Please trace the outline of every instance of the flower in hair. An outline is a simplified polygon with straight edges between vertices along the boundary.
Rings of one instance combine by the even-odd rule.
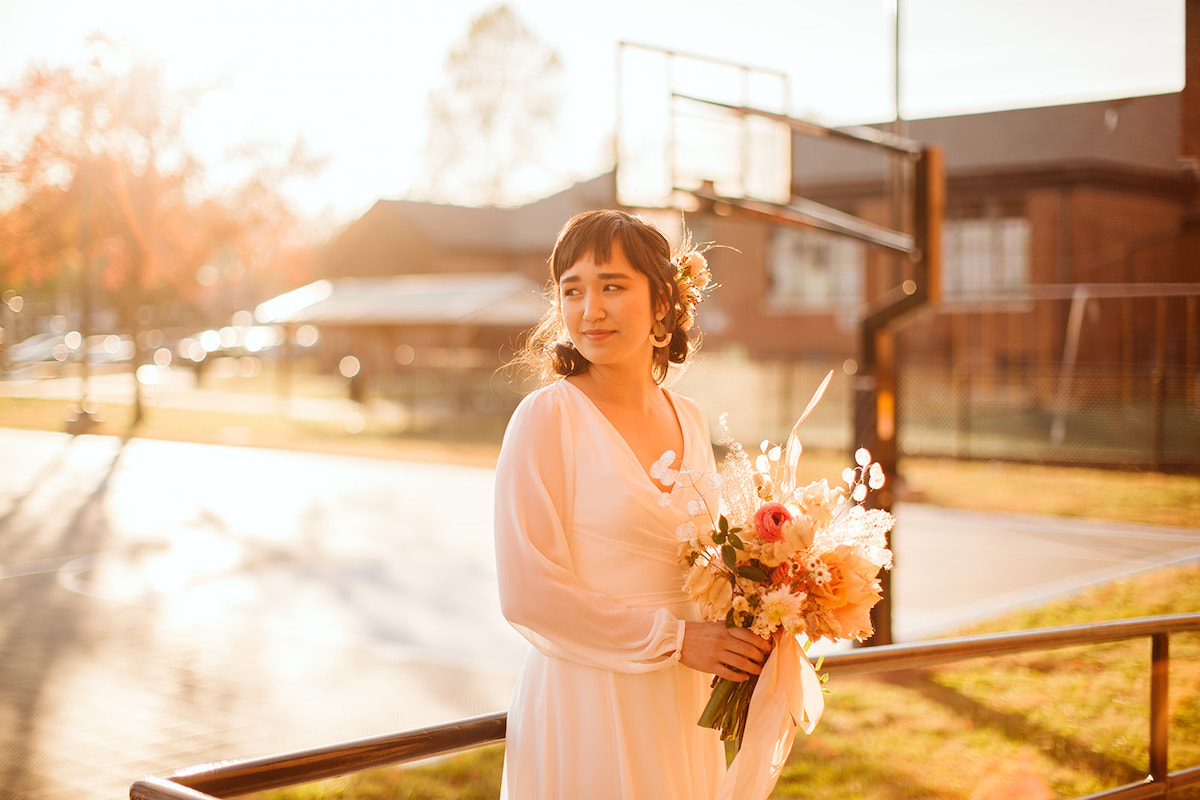
[[[694,251],[677,256],[674,262],[676,269],[675,280],[679,293],[679,302],[676,309],[680,329],[686,332],[694,325],[697,306],[704,301],[704,290],[711,284],[711,277],[706,260],[700,252]]]
[[[683,264],[696,287],[702,289],[708,284],[710,276],[708,269],[707,261],[701,253],[697,252],[693,252],[688,255]]]

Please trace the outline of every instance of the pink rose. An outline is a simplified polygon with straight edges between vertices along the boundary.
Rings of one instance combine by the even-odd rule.
[[[792,516],[788,509],[781,503],[773,501],[763,504],[757,511],[754,516],[753,524],[761,540],[769,542],[778,542],[783,540],[783,525],[792,520]]]

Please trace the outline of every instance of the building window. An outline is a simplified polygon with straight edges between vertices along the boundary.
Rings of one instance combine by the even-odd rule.
[[[769,256],[770,287],[767,302],[768,308],[779,311],[842,309],[862,304],[865,249],[863,244],[848,237],[813,229],[777,227],[773,231]]]
[[[1030,224],[1026,218],[1011,216],[991,216],[966,219],[948,219],[944,222],[942,282],[943,296],[948,299],[976,299],[1020,291],[1028,285],[1030,269]]]

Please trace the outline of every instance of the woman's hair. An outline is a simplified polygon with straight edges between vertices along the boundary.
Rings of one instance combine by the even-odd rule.
[[[698,345],[689,334],[695,314],[695,305],[703,299],[700,291],[707,283],[706,264],[702,284],[694,279],[696,259],[705,264],[700,250],[693,247],[687,234],[680,248],[674,248],[663,233],[640,217],[617,210],[597,210],[578,214],[569,220],[560,231],[550,258],[550,283],[546,291],[551,307],[526,339],[514,362],[531,370],[545,384],[557,378],[584,373],[590,365],[569,339],[559,305],[558,284],[565,272],[581,259],[589,255],[600,265],[611,260],[614,242],[618,242],[630,264],[649,279],[651,308],[656,312],[665,311],[663,323],[670,336],[669,345],[653,349],[652,377],[659,384],[666,378],[670,364],[684,364]]]

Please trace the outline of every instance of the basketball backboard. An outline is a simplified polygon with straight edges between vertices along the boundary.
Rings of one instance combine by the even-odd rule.
[[[617,201],[624,206],[642,208],[687,208],[687,200],[676,189],[692,190],[710,182],[719,194],[729,197],[751,197],[781,203],[789,201],[791,185],[791,132],[786,124],[760,115],[739,113],[738,108],[751,107],[786,115],[789,87],[784,73],[622,42],[618,52],[617,99]]]

